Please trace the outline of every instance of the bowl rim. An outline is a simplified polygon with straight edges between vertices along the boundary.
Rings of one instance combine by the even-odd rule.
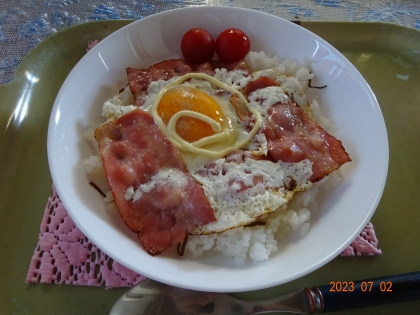
[[[213,291],[238,292],[265,288],[291,281],[303,276],[321,267],[340,254],[343,249],[349,245],[352,241],[361,231],[369,221],[376,209],[384,189],[386,181],[389,158],[389,153],[388,142],[385,123],[383,121],[383,128],[385,128],[385,138],[381,140],[386,144],[387,155],[383,162],[386,169],[382,176],[375,200],[360,226],[343,245],[335,250],[329,255],[321,260],[316,264],[309,267],[296,274],[285,277],[280,281],[276,280],[271,280],[264,284],[260,284],[241,288],[234,284],[228,284],[223,287],[214,287],[209,288]],[[180,8],[164,11],[144,18],[129,24],[118,30],[106,38],[93,48],[91,52],[99,51],[102,45],[108,41],[111,41],[113,37],[138,24],[145,23],[144,21],[161,17],[179,12],[195,11],[200,12],[219,10],[231,10],[235,12],[254,12],[251,14],[258,14],[281,20],[293,24],[297,27],[301,27],[294,23],[277,16],[263,12],[245,8],[218,6],[210,6],[202,7],[194,7]],[[59,106],[57,102],[62,93],[61,88],[53,107],[48,128],[48,137],[47,141],[48,151],[48,159],[53,180],[56,185],[57,192],[64,192],[65,188],[61,184],[56,171],[57,163],[54,153],[55,142],[54,131],[57,110]],[[371,100],[376,103],[380,115],[382,115],[379,105],[373,93],[365,80],[354,66],[337,50],[331,45],[315,34],[303,28],[302,30],[309,33],[331,49],[335,53],[348,62],[347,66],[363,80],[366,91],[370,94]],[[205,289],[204,287],[190,284],[181,283],[175,283],[158,277],[143,270],[141,274],[159,281],[174,285],[181,286],[188,288],[201,290]],[[71,209],[70,205],[71,201],[65,198],[64,193],[62,201],[66,209]],[[81,227],[85,225],[76,218],[74,220],[77,226]],[[82,228],[80,229],[89,237],[90,232]],[[107,250],[103,251],[118,261]],[[87,60],[89,56],[85,55],[79,63],[83,60]],[[69,211],[69,214],[73,219],[71,211]],[[67,84],[64,82],[62,88]],[[102,251],[102,246],[98,246]]]

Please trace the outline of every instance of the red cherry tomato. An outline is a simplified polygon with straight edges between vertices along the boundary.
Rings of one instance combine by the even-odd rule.
[[[214,54],[215,48],[215,44],[213,39],[209,32],[203,29],[197,28],[193,28],[186,32],[183,37],[181,43],[181,50],[184,58],[188,61],[195,63],[202,63],[211,60]]]
[[[216,40],[216,52],[220,60],[228,63],[232,63],[240,60],[244,58],[250,49],[250,42],[248,36],[242,31],[238,29],[230,28],[232,29],[227,29],[220,33]]]

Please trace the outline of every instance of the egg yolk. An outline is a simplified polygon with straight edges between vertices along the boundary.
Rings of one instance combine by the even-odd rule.
[[[173,115],[180,111],[187,110],[198,112],[211,118],[220,124],[223,123],[223,118],[219,104],[209,95],[206,93],[194,88],[182,86],[177,86],[167,90],[163,96],[158,106],[157,111],[165,124],[167,124]],[[176,131],[180,137],[191,143],[199,140],[205,137],[216,134],[213,129],[207,122],[196,118],[188,117],[181,117],[177,122],[176,127]]]

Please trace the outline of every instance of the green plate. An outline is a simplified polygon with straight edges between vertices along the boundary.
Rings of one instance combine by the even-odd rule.
[[[82,24],[57,33],[37,45],[22,62],[13,81],[0,87],[0,314],[106,314],[117,299],[126,289],[107,290],[103,288],[66,285],[26,284],[25,280],[31,258],[36,244],[42,217],[51,189],[52,182],[48,168],[46,144],[48,122],[51,109],[60,86],[73,67],[85,53],[88,40],[101,39],[132,21],[100,21]],[[371,23],[323,22],[301,22],[302,26],[323,37],[345,55],[358,69],[366,79],[377,97],[384,116],[389,136],[390,160],[388,179],[382,199],[372,219],[383,255],[374,257],[337,258],[309,275],[284,285],[260,291],[236,294],[241,298],[252,299],[268,297],[289,292],[300,287],[325,284],[335,281],[349,281],[420,270],[420,216],[419,212],[420,196],[418,189],[420,177],[420,31],[390,24]],[[416,314],[420,308],[420,300],[401,303],[340,312],[340,314]]]

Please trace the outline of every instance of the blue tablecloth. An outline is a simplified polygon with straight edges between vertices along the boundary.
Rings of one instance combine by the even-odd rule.
[[[251,0],[247,1],[231,0],[163,0],[159,1],[131,0],[114,0],[108,1],[90,0],[0,0],[0,84],[11,82],[18,66],[28,52],[41,41],[52,34],[70,26],[95,20],[116,19],[139,19],[166,10],[190,6],[218,5],[223,6],[238,6],[262,11],[291,20],[363,21],[372,21],[389,22],[420,29],[420,0],[392,0],[388,1],[380,0],[367,1],[335,0],[290,0],[286,1],[266,0]]]

